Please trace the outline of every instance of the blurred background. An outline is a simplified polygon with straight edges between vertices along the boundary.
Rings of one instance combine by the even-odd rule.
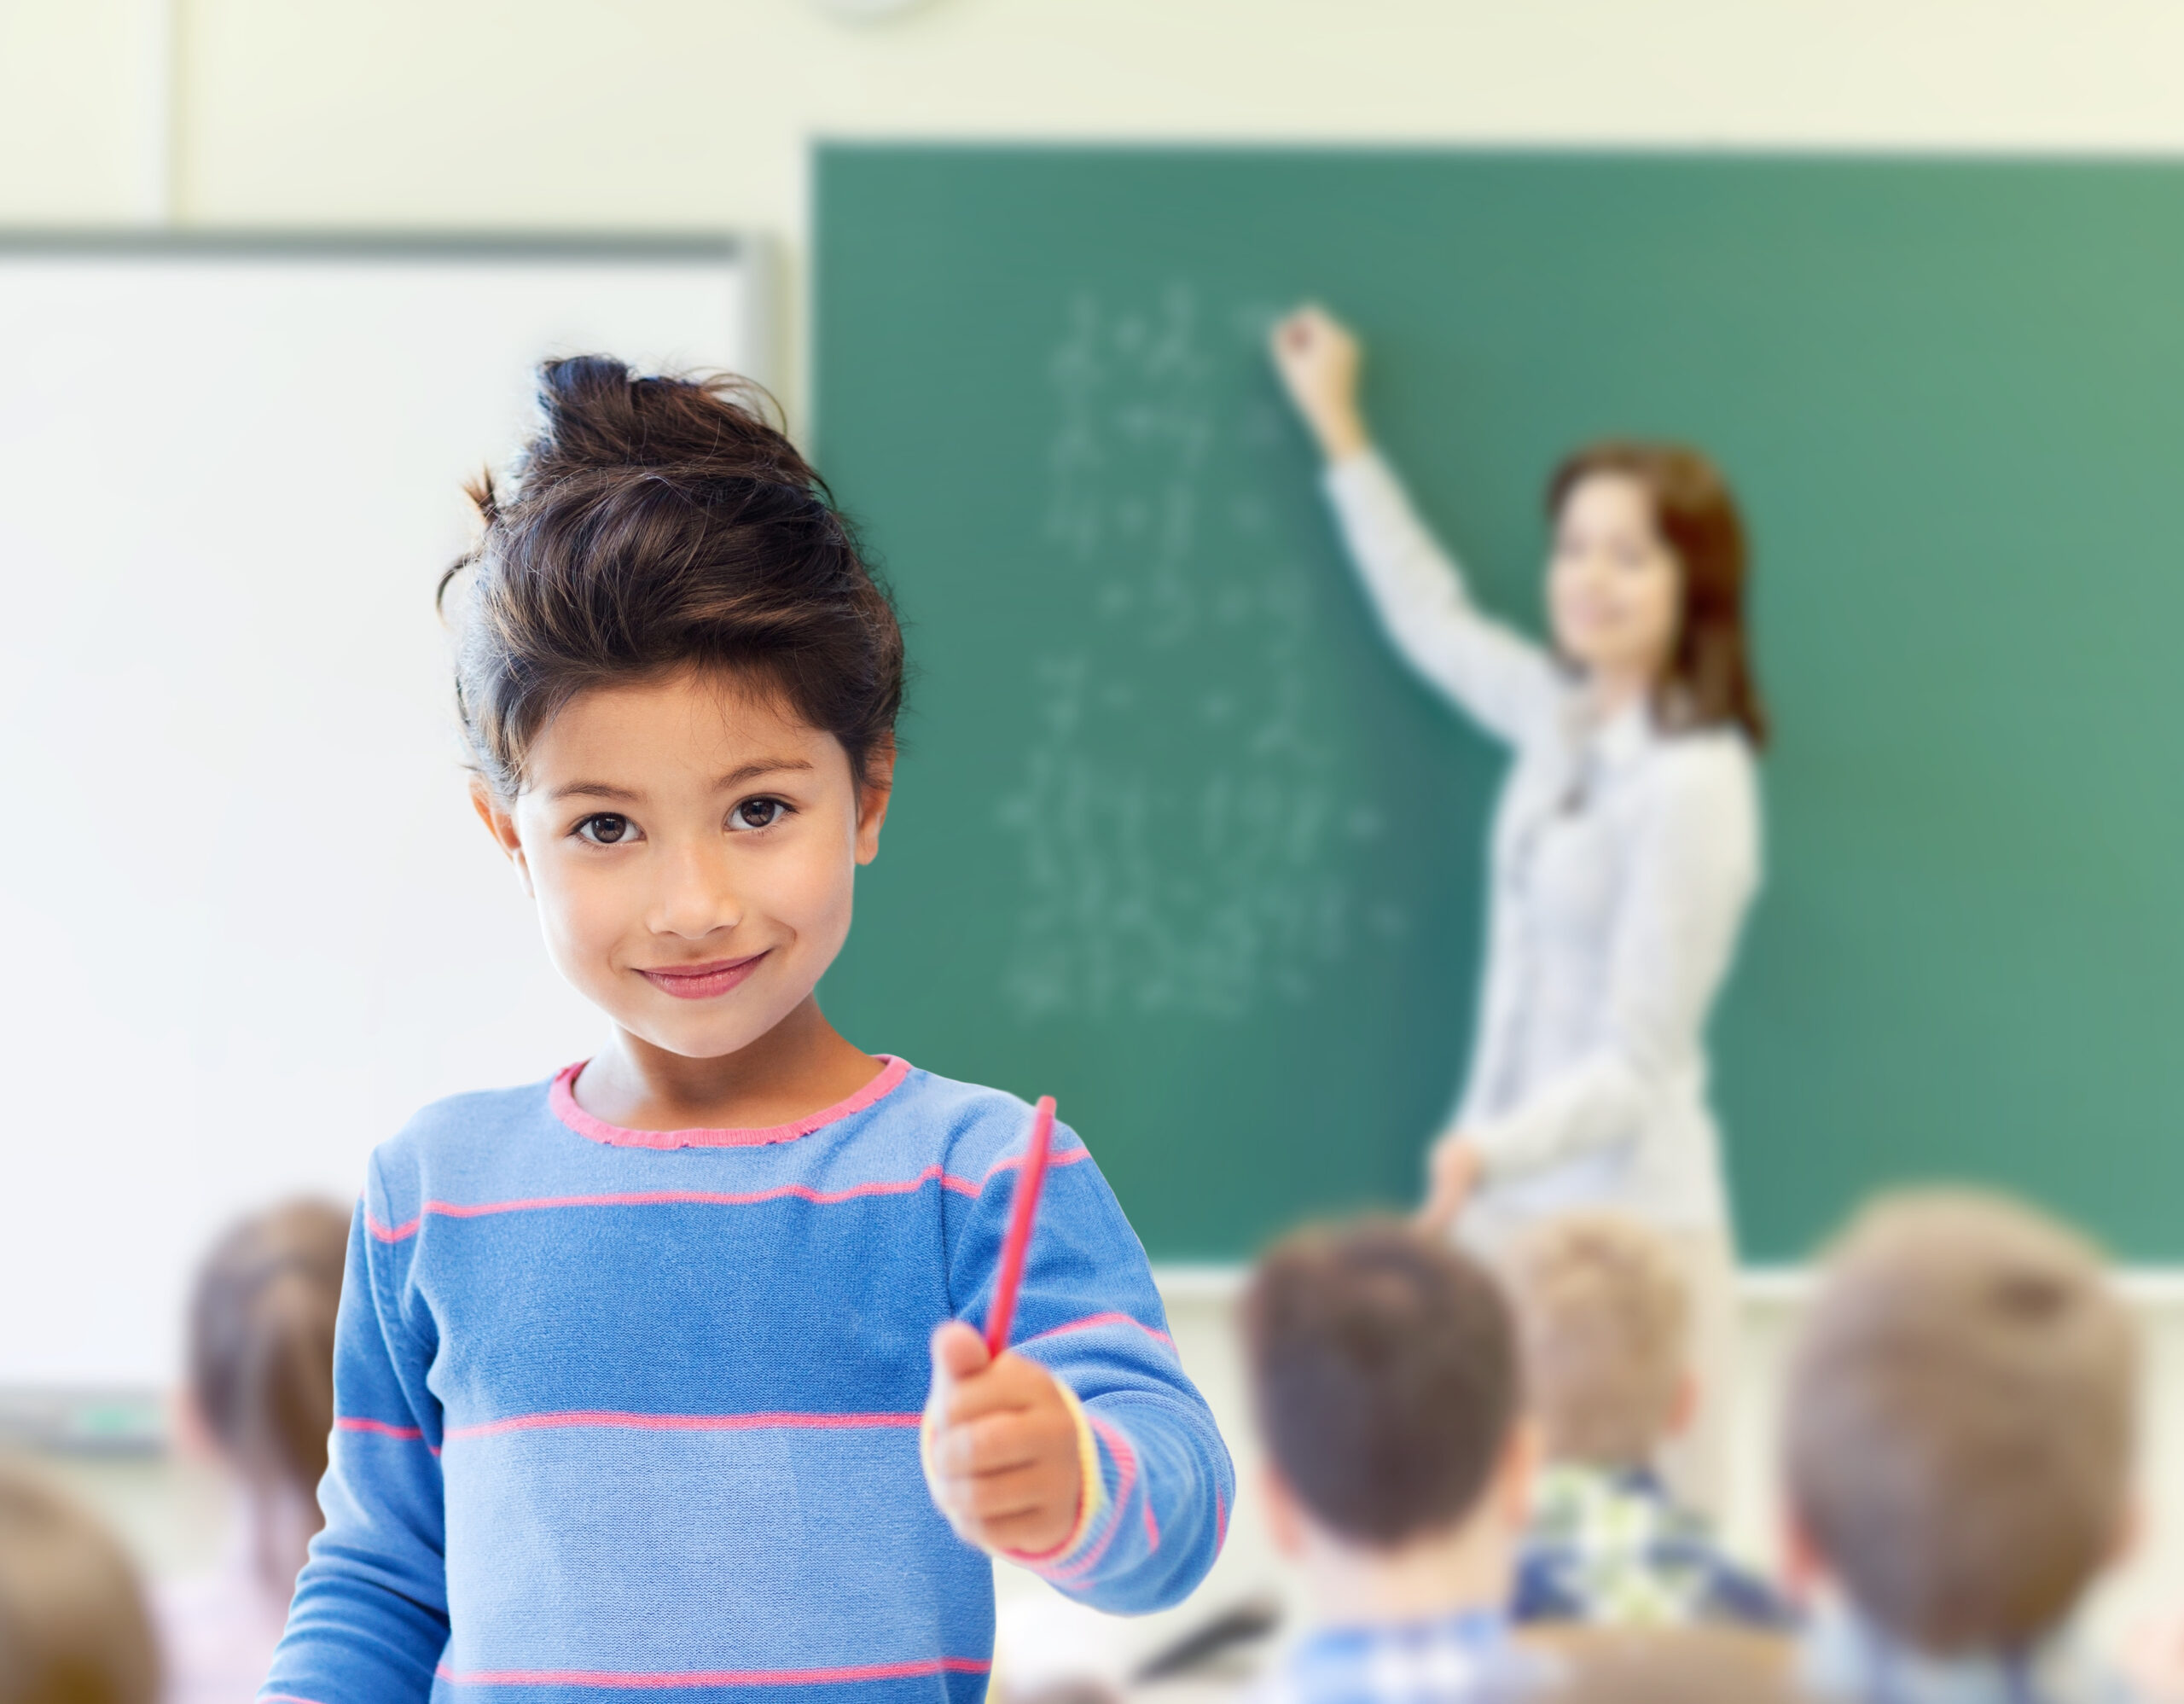
[[[10,1024],[23,1044],[6,1142],[24,1224],[0,1259],[0,1418],[110,1513],[155,1574],[200,1570],[223,1543],[224,1492],[166,1423],[191,1263],[234,1213],[301,1189],[348,1201],[370,1145],[433,1094],[541,1075],[585,1050],[591,1020],[550,978],[519,897],[468,821],[448,724],[431,586],[467,535],[458,483],[512,444],[531,360],[587,341],[662,364],[731,364],[767,381],[896,579],[923,667],[901,815],[828,1003],[861,1044],[1062,1102],[1098,1151],[1159,1266],[1182,1352],[1250,1468],[1227,1314],[1237,1261],[1298,1212],[1400,1199],[1461,1068],[1477,942],[1478,847],[1496,760],[1377,658],[1258,351],[1272,313],[1316,294],[1360,321],[1391,443],[1495,600],[1536,625],[1536,489],[1555,447],[1597,429],[1688,433],[1717,450],[1753,504],[1762,648],[1786,734],[1769,786],[1777,854],[1719,1030],[1731,1165],[1750,1259],[1732,1535],[1769,1553],[1774,1370],[1813,1239],[1873,1183],[1944,1172],[2025,1187],[2109,1237],[2154,1335],[2149,1437],[2184,1419],[2184,1146],[2176,1137],[2184,786],[2172,757],[2184,589],[2172,515],[2184,363],[2184,10],[2158,0],[1826,1],[1430,0],[0,0],[0,572],[9,590],[8,762],[38,824],[5,857]],[[1120,984],[1056,893],[1106,882],[1154,937],[1182,939],[1236,868],[1240,908],[1148,983]],[[2148,1544],[2106,1614],[2184,1598],[2184,1459],[2153,1452]],[[1082,1641],[1118,1672],[1173,1628],[1086,1634],[1028,1577],[1004,1571],[1004,1658]],[[1243,776],[1302,837],[1268,864],[1245,805],[1234,841],[1163,840],[1159,807]],[[1189,1615],[1282,1588],[1246,1494],[1221,1568]],[[1341,1064],[1302,1133],[1292,1083],[1256,1069],[1339,1015]],[[1204,440],[1187,534],[1133,534],[1175,494],[1132,455]],[[1151,842],[1066,817],[1070,776],[1149,812]],[[970,774],[995,859],[959,854],[950,835]],[[1289,730],[1275,757],[1223,743],[1223,717]],[[1079,582],[1136,602],[1122,627],[1052,588]],[[126,855],[143,823],[190,825],[172,856]],[[1082,703],[1091,744],[1011,705]],[[141,1116],[86,1117],[91,1084],[125,1085]],[[1126,1059],[1204,1098],[1116,1090]],[[1162,695],[1204,660],[1226,700]],[[315,615],[340,629],[320,654],[282,644]],[[1221,587],[1273,586],[1222,629]],[[1002,904],[920,910],[934,883]],[[1423,835],[1462,851],[1442,868],[1404,858]],[[1145,843],[1165,876],[1130,891]]]

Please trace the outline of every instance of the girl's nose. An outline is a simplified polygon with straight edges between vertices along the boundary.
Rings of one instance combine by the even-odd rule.
[[[710,858],[694,847],[663,862],[663,885],[655,897],[648,925],[654,933],[671,933],[694,939],[738,925],[743,910],[723,861]]]

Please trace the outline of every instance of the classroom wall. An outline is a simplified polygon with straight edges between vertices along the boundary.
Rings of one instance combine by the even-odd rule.
[[[2184,113],[2171,70],[2184,61],[2184,9],[2166,0],[934,0],[877,26],[839,22],[819,0],[0,0],[0,222],[102,224],[171,216],[188,224],[759,228],[782,236],[790,305],[800,286],[809,139],[850,134],[1377,140],[2168,152],[2184,148]]]

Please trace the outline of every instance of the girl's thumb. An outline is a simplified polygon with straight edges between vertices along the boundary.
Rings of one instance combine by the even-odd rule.
[[[941,1325],[933,1334],[931,1346],[935,1378],[961,1379],[973,1375],[989,1364],[990,1359],[981,1335],[965,1322],[951,1320]]]

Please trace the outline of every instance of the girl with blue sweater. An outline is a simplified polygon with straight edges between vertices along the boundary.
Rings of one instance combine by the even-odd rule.
[[[474,804],[537,907],[555,964],[612,1022],[603,1049],[544,1083],[439,1102],[375,1154],[352,1231],[337,1336],[334,1443],[321,1497],[325,1510],[263,1699],[328,1704],[478,1695],[517,1703],[653,1693],[968,1704],[984,1694],[993,1635],[990,1554],[1008,1556],[1102,1610],[1148,1610],[1180,1600],[1211,1566],[1234,1494],[1231,1466],[1206,1406],[1180,1367],[1140,1245],[1081,1141],[1060,1125],[1009,1352],[990,1361],[979,1335],[1031,1114],[1020,1100],[858,1050],[822,1016],[813,991],[848,934],[855,869],[875,857],[890,794],[903,659],[897,619],[813,471],[731,385],[634,377],[617,362],[582,358],[543,369],[544,422],[506,492],[479,487],[484,537],[442,588],[461,597],[457,701],[475,761]]]

